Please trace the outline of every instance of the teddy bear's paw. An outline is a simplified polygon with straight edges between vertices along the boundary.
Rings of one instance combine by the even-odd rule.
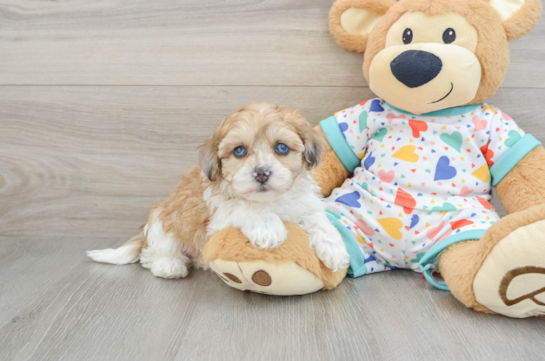
[[[545,315],[545,219],[517,229],[499,241],[490,252],[479,270],[474,280],[473,287],[477,302],[493,311],[510,317],[521,318],[541,315]]]
[[[306,294],[318,291],[324,288],[324,283],[312,273],[304,269],[293,262],[288,262],[273,264],[263,261],[243,262],[227,261],[218,259],[213,261],[209,264],[213,271],[228,285],[239,290],[274,295],[288,296],[289,295],[299,295]]]
[[[278,248],[285,240],[287,235],[287,231],[284,225],[278,216],[272,215],[275,217],[264,218],[257,221],[252,220],[246,223],[241,229],[242,232],[248,239],[253,246],[263,249]]]
[[[163,257],[154,261],[150,268],[150,269],[154,276],[162,278],[182,278],[187,276],[188,272],[187,266],[184,261],[178,258]]]

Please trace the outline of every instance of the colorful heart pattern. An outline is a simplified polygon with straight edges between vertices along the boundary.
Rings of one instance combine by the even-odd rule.
[[[376,232],[375,231],[373,228],[368,226],[366,222],[362,219],[358,219],[357,221],[356,219],[355,226],[356,226],[367,236],[374,236]]]
[[[360,115],[358,121],[360,134],[367,130],[367,121],[368,113],[367,111],[363,111]]]
[[[355,208],[360,208],[361,204],[359,203],[360,195],[357,191],[354,191],[354,192],[342,195],[335,200],[336,202],[341,203],[350,207]]]
[[[426,236],[427,236],[429,240],[436,240],[437,237],[443,229],[444,227],[444,223],[446,223],[442,220],[441,220],[438,225],[429,228],[426,232]]]
[[[456,108],[451,108],[449,116],[413,115],[401,112],[377,98],[336,113],[335,118],[348,145],[336,144],[339,139],[330,142],[340,159],[347,166],[353,163],[353,158],[345,158],[343,152],[352,151],[361,161],[362,167],[354,169],[353,175],[326,200],[327,208],[340,216],[336,218],[352,234],[364,256],[368,274],[399,268],[419,269],[418,262],[434,244],[461,232],[472,230],[486,230],[500,218],[490,204],[491,176],[490,169],[499,165],[498,160],[516,146],[525,134],[510,117],[498,109],[485,104],[465,109],[460,114],[456,114]]]
[[[384,138],[387,134],[387,130],[385,128],[381,128],[377,130],[377,131],[374,135],[374,139],[380,142],[382,142]]]
[[[508,134],[509,137],[508,138],[505,142],[505,144],[507,147],[511,147],[521,139],[521,134],[515,130],[511,130]]]
[[[417,203],[415,199],[412,195],[400,188],[398,188],[394,202],[394,203],[403,207],[404,207],[404,211],[407,215],[411,213],[413,208],[415,208]]]
[[[479,131],[484,130],[486,129],[488,124],[487,120],[480,120],[478,116],[474,116],[472,119],[472,123],[473,123],[475,127],[475,131]]]
[[[403,226],[403,225],[402,221],[396,218],[385,218],[383,219],[377,219],[377,221],[386,232],[395,240],[401,240],[403,235],[401,231],[400,230]]]
[[[463,139],[461,133],[457,131],[455,131],[451,134],[445,133],[440,134],[440,139],[445,143],[454,149],[459,152],[461,152],[461,148],[463,141]]]
[[[386,116],[387,119],[389,124],[390,124],[396,119],[406,119],[406,116],[404,114],[400,115],[397,116],[391,113],[388,113]]]
[[[414,138],[419,138],[422,132],[426,132],[428,130],[428,126],[426,122],[425,121],[415,120],[411,120],[413,119],[409,120],[409,125],[412,130],[412,134]]]
[[[444,180],[448,180],[453,178],[457,175],[457,171],[456,168],[450,165],[450,159],[446,156],[441,156],[438,161],[437,163],[435,172],[434,181]]]
[[[373,156],[373,152],[370,152],[366,158],[365,158],[364,162],[363,166],[364,164],[365,169],[369,170],[371,167],[375,162],[376,158],[374,157]]]
[[[371,103],[370,112],[384,112],[384,109],[381,104],[382,103],[380,99],[374,99]]]
[[[408,162],[414,163],[418,161],[419,157],[415,152],[416,147],[412,145],[406,145],[408,146],[404,146],[392,155],[393,158],[395,158]]]
[[[378,173],[380,179],[379,184],[382,183],[391,183],[394,178],[395,174],[395,171],[392,170],[388,171],[381,169]]]

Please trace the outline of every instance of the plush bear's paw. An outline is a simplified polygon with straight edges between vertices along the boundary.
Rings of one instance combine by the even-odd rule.
[[[308,294],[324,288],[324,283],[312,273],[304,269],[292,262],[287,262],[275,264],[271,264],[264,261],[242,262],[227,261],[221,260],[215,260],[209,265],[227,285],[242,291],[249,291],[266,294],[283,296]]]
[[[521,318],[540,315],[545,315],[545,219],[519,228],[510,233],[498,242],[489,253],[476,275],[473,284],[473,288],[477,302],[493,311],[510,317]]]
[[[315,252],[309,245],[309,239],[306,231],[294,223],[285,223],[285,228],[288,232],[288,236],[279,248],[263,250],[252,245],[240,229],[231,227],[222,230],[213,235],[206,245],[203,251],[203,259],[221,278],[225,283],[236,289],[275,295],[302,295],[323,289],[327,290],[335,288],[346,276],[346,269],[333,272],[320,261]]]
[[[287,235],[287,231],[283,223],[278,216],[272,214],[259,217],[259,219],[253,219],[246,223],[241,229],[242,232],[248,239],[253,246],[264,249],[275,248],[279,247],[284,241]]]

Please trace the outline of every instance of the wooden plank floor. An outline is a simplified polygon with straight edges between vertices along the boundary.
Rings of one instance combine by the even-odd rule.
[[[446,292],[429,288],[420,275],[407,271],[391,272],[355,280],[345,280],[336,290],[299,297],[276,297],[237,291],[227,287],[212,272],[193,272],[185,280],[166,280],[154,278],[151,273],[138,265],[110,266],[93,263],[86,259],[82,251],[92,247],[107,247],[115,243],[107,240],[56,238],[43,239],[1,238],[2,309],[0,316],[0,359],[7,360],[332,360],[539,360],[543,360],[545,323],[543,319],[518,320],[478,313],[466,309]]]
[[[327,31],[327,14],[333,0],[177,0],[61,1],[0,0],[0,360],[330,360],[334,359],[359,360],[543,360],[545,319],[516,320],[481,314],[466,309],[448,293],[430,288],[417,273],[398,271],[344,281],[336,290],[299,297],[282,298],[241,292],[228,288],[210,272],[194,271],[185,280],[160,280],[138,265],[117,267],[93,263],[85,257],[84,250],[120,245],[145,221],[151,203],[166,198],[180,178],[197,160],[197,148],[220,120],[244,104],[265,100],[300,109],[313,124],[342,109],[373,96],[361,74],[362,55],[340,50]],[[502,88],[490,101],[512,116],[524,130],[545,142],[542,111],[545,94],[545,21],[530,36],[512,43],[512,64]]]

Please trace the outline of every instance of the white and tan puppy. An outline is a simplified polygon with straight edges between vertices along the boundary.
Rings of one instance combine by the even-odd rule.
[[[119,248],[93,251],[87,253],[94,261],[117,264],[133,263],[138,260],[156,276],[167,278],[186,277],[188,266],[202,266],[202,250],[208,238],[216,232],[230,226],[239,228],[254,246],[261,248],[273,248],[281,245],[287,234],[283,221],[299,224],[308,234],[310,245],[328,268],[335,270],[348,267],[349,256],[339,233],[327,219],[319,188],[312,176],[312,170],[319,162],[326,142],[297,111],[283,109],[273,104],[264,103],[246,106],[225,119],[206,142],[201,151],[202,171],[195,169],[184,178],[167,201],[155,205],[151,211],[148,222],[141,233]]]

